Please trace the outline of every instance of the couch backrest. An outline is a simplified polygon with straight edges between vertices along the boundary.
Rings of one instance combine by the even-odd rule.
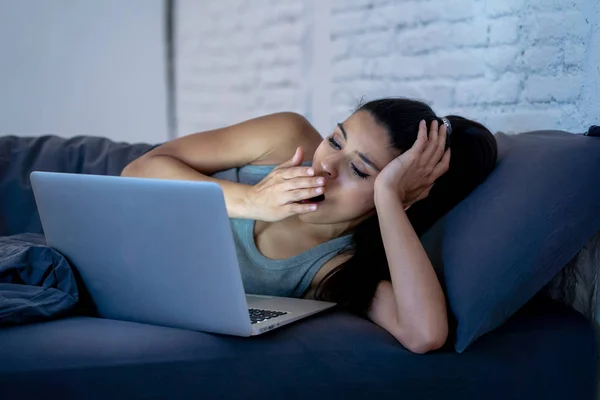
[[[4,236],[27,232],[39,233],[43,232],[31,186],[29,176],[32,171],[42,171],[108,175],[118,175],[127,164],[150,149],[152,145],[143,143],[133,144],[112,141],[105,138],[89,136],[80,136],[67,139],[51,135],[36,137],[0,136],[0,236]]]

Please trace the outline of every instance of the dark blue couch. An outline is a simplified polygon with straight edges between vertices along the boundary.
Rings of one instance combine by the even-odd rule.
[[[593,399],[596,388],[596,342],[591,324],[581,315],[562,305],[537,295],[503,326],[479,339],[462,354],[457,354],[451,344],[441,350],[425,355],[414,355],[403,348],[390,335],[370,322],[337,309],[255,338],[245,339],[92,317],[84,306],[76,309],[67,316],[50,321],[0,328],[0,399],[53,398],[240,398],[299,398],[482,399]],[[66,140],[55,137],[29,139],[5,138],[0,150],[0,236],[24,232],[42,232],[28,181],[29,170],[39,170],[118,175],[127,162],[146,151],[150,145],[118,143],[99,138],[78,138]]]

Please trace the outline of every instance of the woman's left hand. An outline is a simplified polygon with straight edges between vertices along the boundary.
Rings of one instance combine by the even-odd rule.
[[[375,181],[375,197],[383,193],[389,193],[396,194],[406,209],[416,202],[427,197],[436,180],[448,171],[450,159],[450,149],[445,151],[446,137],[446,128],[443,123],[440,128],[437,121],[431,122],[429,137],[427,135],[427,127],[424,120],[420,122],[417,140],[411,148],[390,162],[378,175]]]

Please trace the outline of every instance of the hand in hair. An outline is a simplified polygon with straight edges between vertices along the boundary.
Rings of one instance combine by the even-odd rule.
[[[446,140],[446,125],[438,126],[438,122],[434,120],[430,126],[430,132],[428,137],[426,124],[424,120],[420,122],[417,140],[411,148],[390,162],[378,175],[375,182],[375,196],[382,191],[394,191],[406,209],[416,202],[427,197],[436,180],[448,171],[450,160],[450,149],[444,151]]]

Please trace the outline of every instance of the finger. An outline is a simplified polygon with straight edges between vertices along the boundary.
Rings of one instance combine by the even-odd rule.
[[[310,204],[300,204],[294,203],[286,206],[285,206],[287,209],[290,215],[299,214],[303,214],[313,212],[317,210],[319,205],[314,203]]]
[[[430,193],[433,186],[434,185],[430,185],[430,186],[421,192],[415,201],[416,202],[424,199],[428,197]]]
[[[430,143],[430,147],[425,151],[431,151],[431,155],[427,162],[426,168],[430,171],[433,171],[444,155],[445,147],[446,128],[444,124],[440,124],[442,125],[438,128],[439,133],[436,139],[436,143]]]
[[[290,191],[285,192],[284,199],[286,203],[297,202],[297,201],[306,200],[323,194],[323,190],[322,186],[317,188],[303,189],[298,189]]]
[[[308,178],[309,177],[298,177],[293,179],[288,179],[282,183],[282,188],[287,191],[292,190],[307,188],[313,188],[320,187],[324,186],[325,182],[324,177],[315,177],[317,178],[312,177]]]
[[[425,166],[429,165],[437,148],[438,138],[438,131],[439,125],[437,120],[433,120],[430,125],[430,129],[429,133],[428,140],[425,150],[423,152],[421,160],[422,164],[420,165]]]
[[[430,179],[434,181],[436,180],[447,172],[449,168],[451,155],[450,149],[447,149],[444,154],[444,155],[437,165],[435,167],[430,176]]]
[[[303,148],[301,147],[297,147],[295,152],[292,158],[289,160],[281,164],[276,168],[278,169],[287,168],[301,165],[304,159],[304,155]]]
[[[302,177],[307,177],[314,176],[314,169],[311,167],[298,167],[288,167],[279,171],[278,173],[282,178],[287,180]]]
[[[417,137],[417,139],[413,145],[411,149],[420,154],[423,152],[427,143],[427,128],[425,120],[421,120]]]
[[[434,153],[433,157],[433,161],[437,163],[441,160],[445,153],[446,145],[447,129],[445,125],[443,124],[442,123],[439,129],[439,135],[435,153]]]

